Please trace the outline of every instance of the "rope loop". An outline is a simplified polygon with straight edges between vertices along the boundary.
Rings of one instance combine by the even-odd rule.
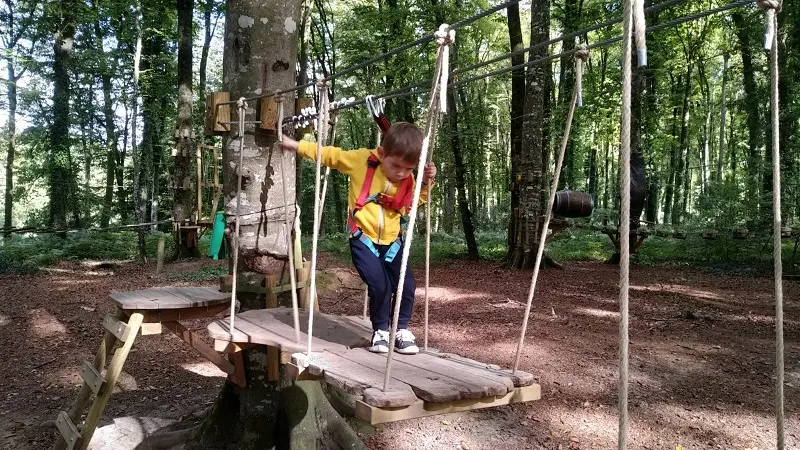
[[[757,0],[757,4],[760,9],[766,12],[771,9],[774,10],[779,11],[781,7],[781,0]]]
[[[436,42],[439,46],[449,46],[455,43],[455,29],[449,29],[449,24],[441,24],[438,30],[434,34]]]
[[[777,15],[781,8],[781,0],[757,0],[757,4],[760,9],[764,11],[765,15],[765,31],[764,50],[768,52],[771,51],[776,29]]]
[[[589,51],[588,46],[584,44],[580,44],[575,48],[574,55],[574,59],[580,59],[585,64],[589,59],[590,55]]]

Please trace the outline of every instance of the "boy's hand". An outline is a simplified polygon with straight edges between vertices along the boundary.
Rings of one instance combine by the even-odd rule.
[[[281,144],[282,149],[286,150],[287,151],[292,151],[296,152],[298,149],[299,143],[295,140],[284,135]]]
[[[434,163],[430,162],[424,167],[423,178],[422,184],[427,185],[431,185],[434,183],[436,174],[437,173],[437,169]]]

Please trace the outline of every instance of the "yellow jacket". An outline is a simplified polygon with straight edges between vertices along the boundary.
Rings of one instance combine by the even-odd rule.
[[[371,154],[377,155],[377,150],[363,149],[345,151],[340,148],[332,147],[322,147],[321,158],[321,164],[332,168],[344,174],[349,176],[348,205],[348,216],[352,212],[365,180],[368,166],[367,161]],[[400,217],[409,211],[400,212],[385,208],[379,203],[371,202],[366,204],[355,216],[356,225],[376,244],[388,245],[395,241],[400,235]],[[370,196],[380,192],[393,197],[397,192],[399,184],[390,182],[379,164],[374,173],[369,192]],[[317,144],[309,141],[299,141],[298,155],[315,161],[317,152]],[[423,189],[420,198],[420,204],[427,200],[427,189]]]

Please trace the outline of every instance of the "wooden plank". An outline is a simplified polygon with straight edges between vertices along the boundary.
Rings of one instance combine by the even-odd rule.
[[[163,326],[171,331],[182,340],[225,373],[230,375],[234,373],[235,369],[232,364],[180,323],[175,321],[161,323]]]
[[[383,372],[358,365],[348,359],[327,351],[317,354],[312,354],[311,359],[302,353],[292,354],[292,363],[299,367],[304,367],[311,375],[324,376],[326,383],[355,396],[361,396],[372,405],[385,407],[404,406],[412,404],[418,400],[414,392],[410,386],[393,378],[390,382],[387,392],[382,391],[384,377]]]
[[[392,378],[409,385],[417,397],[423,400],[433,402],[444,402],[467,398],[481,398],[481,392],[475,387],[444,375],[433,374],[425,370],[404,363],[403,359],[398,356],[393,361]],[[350,366],[355,370],[362,370],[368,368],[381,374],[381,381],[385,370],[387,356],[383,354],[377,354],[369,352],[365,349],[353,349],[349,350],[329,349],[330,352],[350,361]],[[384,385],[380,382],[379,387]]]
[[[216,340],[214,342],[214,347],[215,351],[226,353],[237,353],[254,346],[254,344],[236,343],[226,341]]]
[[[130,334],[130,330],[129,325],[125,323],[118,320],[113,316],[108,313],[104,318],[103,323],[103,327],[110,332],[121,342],[126,342]]]
[[[287,362],[284,366],[284,370],[286,371],[286,375],[294,380],[302,381],[305,380],[323,380],[326,378],[322,375],[316,374],[318,375],[313,374],[309,371],[291,362]]]
[[[143,323],[141,329],[141,333],[143,336],[148,335],[162,334],[162,327],[161,323]]]
[[[126,310],[173,309],[182,309],[223,304],[229,301],[229,295],[212,288],[204,287],[167,287],[126,292],[118,292],[110,294],[110,300],[118,306]]]
[[[165,250],[164,249],[165,245],[165,241],[163,237],[158,239],[157,250],[157,262],[156,275],[160,275],[163,271],[164,257]]]
[[[541,399],[541,390],[538,384],[528,386],[518,387],[504,396],[467,400],[461,400],[443,403],[432,403],[419,401],[407,407],[389,408],[378,408],[359,400],[356,401],[355,415],[373,425],[384,423],[450,413],[502,406],[514,403],[528,402]]]
[[[98,394],[106,383],[105,379],[97,369],[96,369],[87,361],[81,366],[80,376],[89,388],[94,394]]]
[[[231,333],[229,329],[229,321],[225,319],[215,321],[208,325],[209,334],[212,339],[237,343],[248,343],[278,347],[281,351],[301,352],[306,350],[307,335],[301,331],[301,337],[300,342],[296,342],[291,308],[275,308],[247,311],[236,316],[236,329]],[[360,347],[368,345],[371,332],[343,328],[340,323],[343,319],[336,316],[321,314],[315,314],[314,336],[312,342],[312,351],[318,352],[328,348],[341,348]],[[308,311],[302,311],[300,319],[302,324],[308,320]]]
[[[81,435],[74,423],[70,419],[66,411],[61,411],[58,415],[56,421],[56,426],[59,432],[66,444],[66,449],[71,450],[81,438]]]
[[[212,317],[229,309],[229,304],[223,303],[218,305],[179,309],[147,310],[137,310],[133,311],[143,314],[147,322],[153,322],[176,321]]]
[[[229,360],[233,365],[235,369],[234,373],[228,376],[229,380],[238,386],[243,388],[246,387],[246,377],[243,358],[243,353],[240,351],[233,353],[228,353]]]
[[[429,350],[424,350],[420,353],[428,354],[440,358],[449,360],[462,366],[468,368],[474,368],[486,373],[503,379],[507,378],[511,379],[515,387],[526,386],[530,385],[534,383],[534,378],[533,374],[521,371],[514,373],[510,370],[503,369],[499,366],[485,363],[470,359],[456,354],[443,352],[429,348]]]
[[[402,357],[403,363],[425,370],[432,374],[437,374],[459,380],[460,382],[476,387],[470,389],[469,392],[480,392],[480,397],[504,395],[515,388],[514,383],[509,377],[503,378],[494,376],[487,372],[469,367],[452,363],[445,359],[438,358],[429,354],[420,353],[409,357]]]
[[[78,450],[86,450],[110,397],[114,387],[121,373],[123,366],[132,347],[144,317],[139,313],[135,313],[130,316],[128,323],[128,327],[130,331],[130,339],[127,339],[121,347],[116,350],[107,370],[106,375],[107,384],[105,389],[96,397],[87,415],[82,433],[83,437],[79,441],[77,446]]]

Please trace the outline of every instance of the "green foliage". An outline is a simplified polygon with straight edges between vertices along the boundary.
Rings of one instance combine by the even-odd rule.
[[[216,281],[221,277],[228,274],[228,269],[227,265],[222,265],[218,263],[216,264],[208,264],[203,266],[199,269],[189,272],[171,274],[167,277],[169,281],[198,282]]]

